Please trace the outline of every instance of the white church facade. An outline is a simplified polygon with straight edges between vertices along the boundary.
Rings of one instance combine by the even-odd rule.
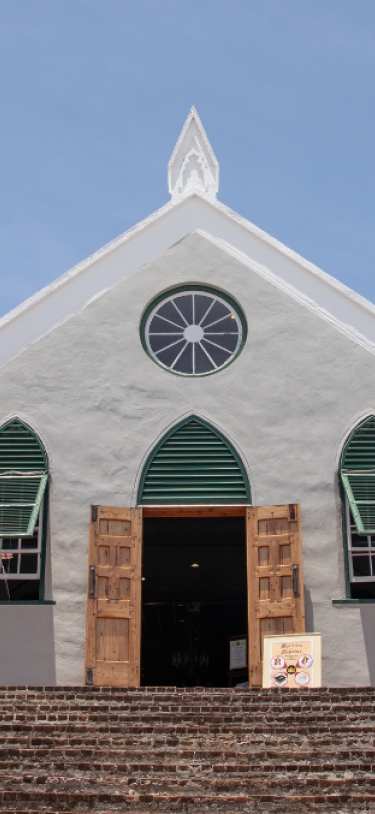
[[[0,320],[0,648],[0,685],[106,684],[115,686],[180,685],[226,686],[234,679],[229,670],[229,644],[237,636],[248,641],[248,680],[255,687],[261,683],[262,641],[266,633],[320,632],[322,636],[324,686],[375,685],[375,307],[217,201],[219,166],[196,111],[191,109],[167,169],[171,201]]]

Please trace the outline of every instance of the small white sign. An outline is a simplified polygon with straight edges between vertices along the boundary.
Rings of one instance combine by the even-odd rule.
[[[230,670],[245,668],[247,667],[247,641],[246,637],[241,639],[231,640],[230,643]]]

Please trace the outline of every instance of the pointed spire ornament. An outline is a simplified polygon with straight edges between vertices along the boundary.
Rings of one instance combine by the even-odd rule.
[[[219,180],[219,165],[198,114],[193,106],[189,113],[175,147],[168,165],[168,185],[172,200],[176,202],[192,194],[197,193],[208,199],[215,199],[218,190]]]

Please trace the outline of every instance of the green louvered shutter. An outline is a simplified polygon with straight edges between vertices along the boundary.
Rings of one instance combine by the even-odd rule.
[[[247,503],[251,502],[248,480],[241,460],[231,445],[215,430],[200,419],[190,418],[173,429],[156,448],[146,464],[145,472],[140,485],[139,502],[143,504],[174,504]]]
[[[32,537],[45,490],[48,477],[46,456],[43,447],[32,431],[18,419],[14,419],[0,429],[0,537]]]
[[[359,534],[375,534],[375,417],[370,417],[354,430],[345,447],[342,458],[341,477],[356,527]]]

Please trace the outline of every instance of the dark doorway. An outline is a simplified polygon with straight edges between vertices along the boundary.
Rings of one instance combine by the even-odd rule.
[[[142,684],[152,686],[229,686],[229,637],[247,636],[247,591],[245,517],[236,517],[145,517],[143,531],[142,634]]]

